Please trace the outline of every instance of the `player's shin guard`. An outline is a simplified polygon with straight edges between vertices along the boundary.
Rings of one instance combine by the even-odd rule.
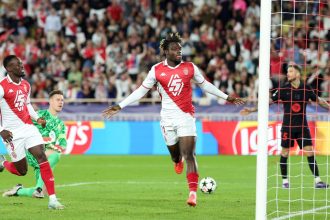
[[[53,195],[55,194],[55,190],[54,181],[53,173],[50,166],[48,161],[46,161],[44,162],[39,164],[40,168],[40,171],[42,179],[43,180],[47,190],[49,196]]]
[[[309,165],[310,169],[312,172],[314,176],[315,177],[319,177],[319,171],[317,163],[314,156],[311,156],[307,157],[307,158]]]
[[[287,179],[287,159],[289,158],[281,156],[280,159],[280,164],[281,174],[283,179]]]
[[[190,192],[196,192],[197,190],[198,184],[198,180],[199,176],[198,173],[192,172],[190,173],[188,173],[187,176],[187,180]]]
[[[59,161],[60,157],[60,153],[54,153],[48,156],[48,161],[50,166],[52,170],[53,172],[56,165]],[[36,184],[37,182],[36,187],[37,188],[43,188],[44,184],[43,180],[40,176],[40,172],[39,168],[37,169],[35,169],[36,181],[37,179]]]
[[[13,162],[5,161],[4,160],[3,165],[5,168],[7,170],[11,173],[17,175],[17,176],[21,176],[21,175],[16,168]]]

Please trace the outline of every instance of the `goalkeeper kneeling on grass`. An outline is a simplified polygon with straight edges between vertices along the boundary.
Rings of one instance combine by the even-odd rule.
[[[46,120],[46,125],[44,128],[35,122],[33,123],[36,125],[43,137],[45,142],[45,152],[52,170],[54,171],[55,166],[59,161],[61,154],[66,147],[67,143],[65,133],[65,126],[63,121],[58,118],[57,114],[63,110],[64,101],[63,92],[59,90],[55,90],[49,93],[49,108],[46,110],[39,110],[38,115]],[[18,184],[11,189],[2,194],[4,197],[15,196],[22,196],[38,198],[44,198],[44,189],[43,191],[44,183],[40,174],[40,169],[37,161],[27,150],[26,157],[29,165],[33,167],[35,172],[36,184],[34,187],[28,188],[24,188],[22,184]]]

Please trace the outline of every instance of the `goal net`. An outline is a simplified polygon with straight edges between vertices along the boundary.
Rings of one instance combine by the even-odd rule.
[[[330,0],[310,0],[306,1],[292,0],[276,0],[272,2],[271,16],[270,70],[271,88],[279,90],[286,80],[287,66],[293,62],[301,67],[301,77],[305,84],[316,94],[329,102],[330,78]],[[319,179],[315,179],[306,155],[298,146],[296,141],[290,149],[287,165],[287,170],[289,187],[284,189],[280,166],[281,138],[281,124],[284,111],[282,103],[271,105],[269,112],[269,124],[277,127],[276,134],[268,135],[268,146],[273,145],[277,146],[277,150],[270,152],[274,155],[268,157],[267,200],[267,219],[330,219],[330,189],[318,189],[315,184]],[[306,113],[312,139],[313,153],[317,162],[320,178],[324,182],[329,183],[330,127],[330,111],[314,103],[307,104]]]

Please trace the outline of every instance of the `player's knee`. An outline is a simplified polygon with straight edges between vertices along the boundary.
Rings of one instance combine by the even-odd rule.
[[[185,160],[188,161],[194,161],[195,160],[195,156],[194,153],[187,153],[185,156]]]
[[[44,152],[42,152],[37,154],[35,155],[34,155],[39,164],[43,162],[47,161],[47,158]]]
[[[286,157],[290,156],[289,155],[289,149],[283,148],[281,152],[281,156]]]
[[[20,176],[25,176],[27,173],[27,169],[21,168],[22,169],[17,169],[18,173],[19,171]]]
[[[305,155],[309,157],[314,155],[314,152],[312,146],[307,146],[303,148]]]

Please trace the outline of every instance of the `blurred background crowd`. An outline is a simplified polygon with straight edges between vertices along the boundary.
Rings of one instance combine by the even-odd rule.
[[[253,101],[257,98],[259,55],[259,38],[260,0],[176,0],[170,1],[154,0],[79,0],[2,0],[0,4],[0,62],[6,55],[15,54],[21,58],[24,64],[28,80],[32,85],[31,98],[47,98],[47,93],[55,88],[63,90],[67,99],[86,98],[101,100],[109,98],[122,99],[139,87],[152,66],[163,59],[159,46],[160,40],[170,32],[179,32],[183,38],[182,47],[184,60],[194,62],[203,72],[206,78],[224,92],[235,96],[246,97]],[[309,84],[323,97],[329,97],[330,83],[330,62],[329,58],[330,42],[330,2],[326,0],[321,3],[301,3],[293,1],[273,1],[271,55],[271,87],[278,87],[285,79],[285,70],[288,62],[292,61],[303,65],[303,74]],[[194,96],[202,105],[216,101],[214,97],[206,95],[199,88],[194,86]],[[158,92],[154,88],[146,97],[157,98]],[[309,15],[302,15],[307,11]]]

